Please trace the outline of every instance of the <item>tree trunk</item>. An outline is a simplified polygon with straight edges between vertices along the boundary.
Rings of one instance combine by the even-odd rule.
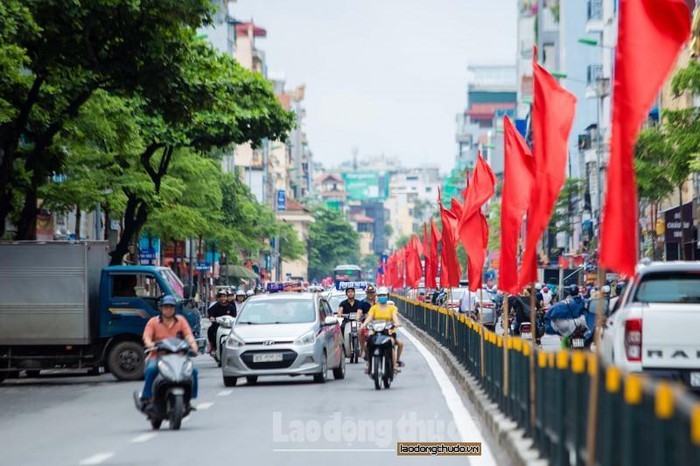
[[[683,200],[682,191],[684,183],[683,182],[678,186],[679,192],[679,206],[680,212],[681,234],[680,242],[679,249],[680,247],[680,252],[679,256],[682,261],[686,260],[685,255],[685,243],[684,241],[685,237],[685,233],[683,227],[683,220],[684,222],[683,213]]]
[[[134,195],[128,195],[128,199],[124,216],[124,227],[119,241],[112,252],[110,252],[111,260],[110,265],[121,265],[123,257],[129,252],[129,246],[134,236],[142,227],[146,223],[148,216],[148,209],[145,203],[141,201]]]
[[[75,230],[75,238],[76,240],[80,240],[81,234],[82,212],[80,206],[76,206]]]
[[[24,204],[17,227],[16,239],[21,240],[36,240],[36,227],[38,212],[37,201],[38,203],[37,190],[30,187],[25,194]]]

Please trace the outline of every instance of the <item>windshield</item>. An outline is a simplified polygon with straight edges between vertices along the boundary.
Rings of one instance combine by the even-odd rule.
[[[178,277],[169,269],[164,269],[161,271],[161,275],[169,285],[170,290],[169,294],[173,295],[177,300],[184,300],[184,286]]]
[[[700,303],[700,272],[688,272],[681,272],[655,273],[643,277],[636,294],[634,301],[646,303]]]
[[[285,324],[308,323],[314,322],[316,318],[316,312],[314,306],[314,302],[310,300],[291,300],[287,301],[275,300],[268,300],[264,301],[249,301],[242,310],[236,323],[238,325],[271,324]]]
[[[334,271],[334,278],[336,282],[349,281],[361,281],[361,270],[353,269],[340,269]]]

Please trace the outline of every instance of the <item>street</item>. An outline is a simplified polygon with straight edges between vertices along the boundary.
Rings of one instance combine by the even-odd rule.
[[[1,465],[152,465],[202,464],[223,461],[227,464],[292,465],[312,465],[316,464],[355,465],[360,461],[370,461],[374,464],[500,465],[509,463],[493,449],[492,439],[485,439],[468,403],[456,390],[441,367],[422,345],[416,346],[414,337],[401,331],[406,347],[404,358],[406,365],[389,390],[375,391],[361,364],[348,364],[346,380],[330,380],[324,385],[313,383],[310,378],[263,378],[254,386],[243,384],[232,389],[224,389],[220,370],[209,356],[199,356],[196,361],[200,371],[200,395],[197,401],[198,410],[186,419],[181,431],[169,431],[165,422],[160,432],[152,431],[144,416],[134,409],[131,392],[141,388],[141,382],[118,382],[109,374],[96,377],[60,377],[53,374],[34,379],[14,379],[5,381],[0,387]],[[398,458],[395,443],[399,441],[459,441],[482,442],[482,457]]]

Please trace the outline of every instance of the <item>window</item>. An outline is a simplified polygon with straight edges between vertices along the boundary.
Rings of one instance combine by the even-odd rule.
[[[700,303],[700,272],[696,271],[673,272],[653,273],[643,277],[636,294],[634,301],[646,303]]]
[[[112,297],[134,297],[158,299],[162,296],[162,292],[154,276],[147,274],[114,274],[112,277]]]

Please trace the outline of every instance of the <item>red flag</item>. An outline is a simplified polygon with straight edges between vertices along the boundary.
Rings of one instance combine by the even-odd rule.
[[[559,268],[568,269],[569,267],[569,260],[563,256],[560,255],[558,261],[558,266]]]
[[[442,224],[442,238],[443,242],[441,256],[442,261],[441,276],[440,282],[442,287],[458,287],[462,272],[456,252],[456,240],[455,235],[458,221],[457,217],[440,203]]]
[[[420,242],[417,235],[413,235],[407,247],[407,265],[406,270],[407,282],[407,286],[415,289],[418,285],[422,276],[422,271],[419,252]]]
[[[462,218],[463,210],[463,206],[458,199],[452,198],[451,201],[451,211],[455,216],[458,220]],[[466,199],[466,196],[463,197]]]
[[[466,194],[465,204],[459,226],[459,235],[467,253],[468,267],[469,289],[474,291],[482,287],[482,277],[488,239],[488,223],[481,210],[484,203],[494,195],[496,179],[490,167],[479,154],[474,172]]]
[[[438,245],[442,238],[440,233],[433,219],[431,219],[431,232],[429,254],[426,269],[426,287],[431,288],[437,288],[436,278],[439,266]]]
[[[659,90],[675,61],[680,49],[690,34],[690,12],[685,0],[620,0],[618,43],[616,50],[612,119],[612,133],[606,193],[601,229],[600,265],[628,276],[634,275],[638,254],[638,223],[637,198],[633,160],[634,147],[637,135]]]
[[[425,275],[427,278],[427,272],[429,265],[430,243],[429,237],[429,233],[427,227],[427,223],[424,222],[423,229],[423,233],[422,250],[424,258],[423,260],[424,266]]]
[[[515,294],[519,291],[517,271],[518,245],[523,218],[527,211],[534,179],[534,162],[532,154],[523,138],[513,125],[507,115],[504,119],[504,144],[505,148],[504,179],[502,193],[501,222],[501,250],[498,281],[500,289],[511,294]]]
[[[537,245],[550,220],[556,200],[566,177],[566,168],[568,140],[574,118],[576,98],[560,86],[556,80],[543,68],[537,63],[535,57],[533,61],[534,92],[532,120],[535,168],[535,182],[531,193],[527,224],[527,238],[519,278],[520,289],[537,279]]]

